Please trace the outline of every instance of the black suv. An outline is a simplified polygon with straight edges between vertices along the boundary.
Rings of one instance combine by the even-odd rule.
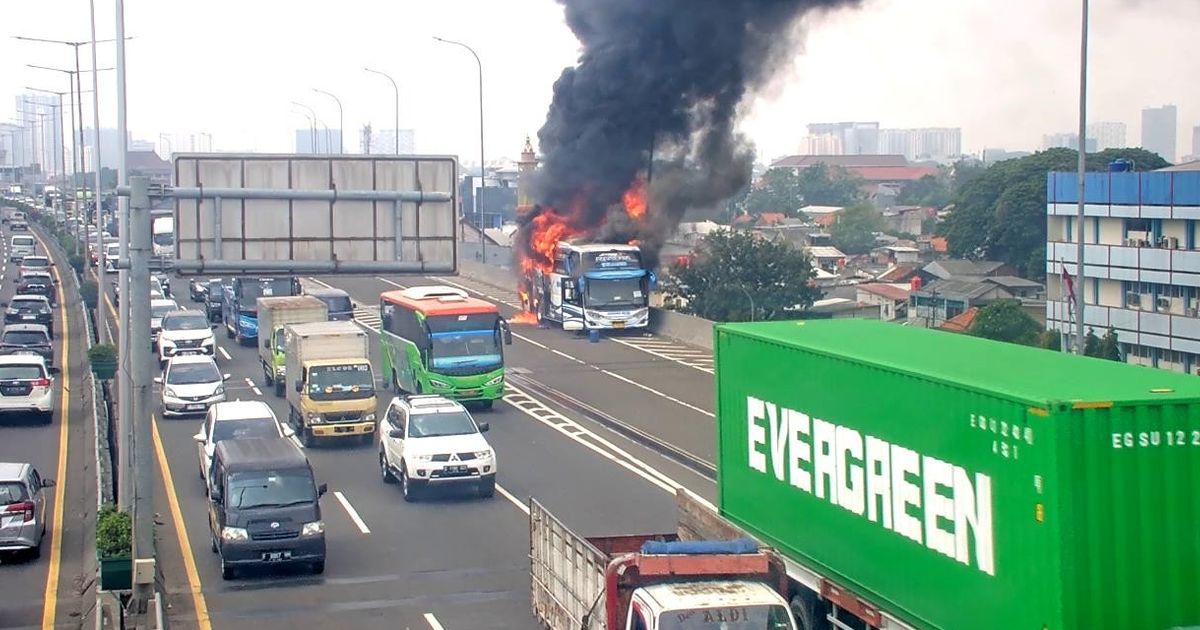
[[[50,336],[45,326],[38,324],[12,324],[5,327],[0,336],[0,354],[38,354],[44,358],[48,366],[53,364],[54,353]]]
[[[32,324],[40,324],[46,327],[49,334],[53,339],[54,334],[53,319],[53,312],[49,300],[43,295],[31,295],[17,294],[10,303],[0,303],[0,306],[7,307],[5,314],[5,324],[17,323]]]
[[[223,320],[223,300],[224,290],[221,279],[209,279],[206,284],[205,295],[205,312],[211,322],[219,322]]]
[[[26,271],[21,277],[18,285],[17,294],[22,295],[41,295],[47,298],[51,306],[55,306],[57,293],[53,279],[50,273],[43,271]]]

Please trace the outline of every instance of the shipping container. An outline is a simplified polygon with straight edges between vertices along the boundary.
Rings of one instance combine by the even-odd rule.
[[[723,516],[789,557],[915,627],[948,630],[1162,630],[1200,626],[1200,380],[1192,376],[949,333],[861,320],[721,324],[714,329],[718,427],[719,508]]]

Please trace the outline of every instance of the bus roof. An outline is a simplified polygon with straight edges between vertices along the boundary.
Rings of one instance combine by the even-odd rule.
[[[460,315],[498,313],[498,306],[487,301],[463,295],[461,291],[450,295],[434,291],[430,291],[433,295],[424,296],[422,292],[407,289],[386,292],[381,295],[381,300],[407,307],[427,315]]]

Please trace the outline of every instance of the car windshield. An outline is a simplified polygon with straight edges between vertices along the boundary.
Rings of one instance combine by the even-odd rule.
[[[182,331],[199,330],[206,330],[210,328],[209,320],[202,314],[189,314],[172,315],[164,318],[162,324],[163,330],[178,330]]]
[[[32,331],[13,331],[9,330],[4,332],[0,342],[11,345],[25,345],[48,344],[49,342],[45,333]]]
[[[587,278],[587,285],[588,305],[596,307],[639,306],[645,303],[644,295],[641,289],[641,281],[637,278],[615,279],[605,279]]]
[[[415,414],[410,417],[408,432],[409,438],[417,438],[473,434],[479,432],[471,417],[464,411],[455,411],[442,413],[426,414]]]
[[[26,257],[21,261],[21,266],[27,268],[40,268],[49,267],[49,261],[47,257]]]
[[[24,484],[17,482],[0,482],[0,505],[6,506],[28,500],[28,496],[26,492]]]
[[[659,618],[658,628],[662,630],[790,630],[792,627],[787,609],[778,605],[751,605],[679,610],[664,612]]]
[[[30,299],[24,299],[16,298],[11,303],[11,307],[19,311],[42,311],[47,309],[47,304],[44,300]]]
[[[353,310],[352,302],[348,296],[317,296],[320,300],[326,304],[328,312],[334,313],[347,312]]]
[[[315,486],[310,472],[306,470],[285,470],[281,471],[242,472],[229,474],[229,503],[231,507],[244,509],[263,507],[278,507],[316,501],[317,495]]]
[[[34,241],[32,237],[14,237],[11,242],[15,246],[21,246],[30,247],[34,245]]]
[[[166,384],[181,385],[211,383],[221,381],[221,376],[213,362],[209,361],[200,363],[188,363],[172,365],[168,368]]]
[[[178,306],[173,302],[150,306],[151,308],[151,318],[163,318],[166,314],[178,309]]]
[[[309,369],[308,388],[309,396],[315,400],[337,400],[367,398],[374,394],[374,380],[370,365],[366,363],[315,367]]]
[[[280,434],[274,419],[270,418],[247,418],[249,419],[223,420],[215,422],[213,426],[212,443],[216,443],[228,439],[257,438],[264,438],[279,437]]]
[[[0,381],[23,380],[36,380],[44,377],[44,373],[42,367],[36,364],[11,364],[9,365],[0,365]]]

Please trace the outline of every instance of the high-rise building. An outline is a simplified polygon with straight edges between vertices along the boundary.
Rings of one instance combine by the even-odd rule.
[[[911,130],[914,137],[914,159],[944,160],[950,158],[956,158],[962,155],[961,144],[961,128],[920,128]]]
[[[1096,122],[1088,125],[1087,134],[1089,141],[1095,140],[1096,150],[1101,151],[1112,148],[1123,148],[1127,147],[1126,136],[1126,124],[1118,122]]]
[[[1161,107],[1150,107],[1142,110],[1142,148],[1158,154],[1169,162],[1176,162],[1176,131],[1177,111],[1175,105],[1165,105]]]
[[[1048,134],[1043,136],[1043,149],[1060,148],[1066,148],[1078,150],[1078,133],[1056,133],[1054,134]],[[1085,148],[1085,152],[1097,152],[1097,138],[1087,138]]]
[[[396,143],[397,131],[392,129],[380,129],[372,133],[370,148],[371,154],[396,154]],[[411,155],[415,153],[415,130],[409,129],[402,129],[398,130],[399,138],[399,155]]]
[[[843,155],[843,144],[840,136],[833,134],[810,134],[803,139],[802,153],[808,155]]]
[[[881,129],[879,133],[879,145],[880,153],[886,155],[902,155],[911,160],[915,157],[915,150],[912,130],[904,129]]]
[[[315,130],[309,129],[295,129],[295,153],[302,154],[327,154],[337,152],[341,144],[341,130],[323,128]]]
[[[841,143],[841,154],[848,155],[874,155],[879,154],[879,122],[838,122],[836,123],[814,123],[807,126],[809,136],[816,136],[831,135],[838,137]]]
[[[58,97],[41,93],[27,93],[16,96],[17,118],[23,121],[21,136],[20,166],[40,165],[42,172],[58,173],[63,159],[63,130]]]
[[[1192,139],[1192,160],[1195,161],[1200,160],[1200,126],[1196,126],[1193,128]]]
[[[1200,373],[1200,237],[1195,220],[1186,217],[1200,216],[1200,171],[1169,168],[1154,172],[1090,173],[1085,181],[1088,215],[1084,221],[1085,260],[1083,278],[1078,277],[1077,252],[1077,174],[1053,173],[1054,183],[1047,187],[1047,329],[1061,331],[1068,342],[1075,337],[1075,317],[1061,269],[1065,265],[1075,291],[1083,292],[1085,326],[1101,337],[1110,327],[1115,331],[1126,362],[1195,374]]]

